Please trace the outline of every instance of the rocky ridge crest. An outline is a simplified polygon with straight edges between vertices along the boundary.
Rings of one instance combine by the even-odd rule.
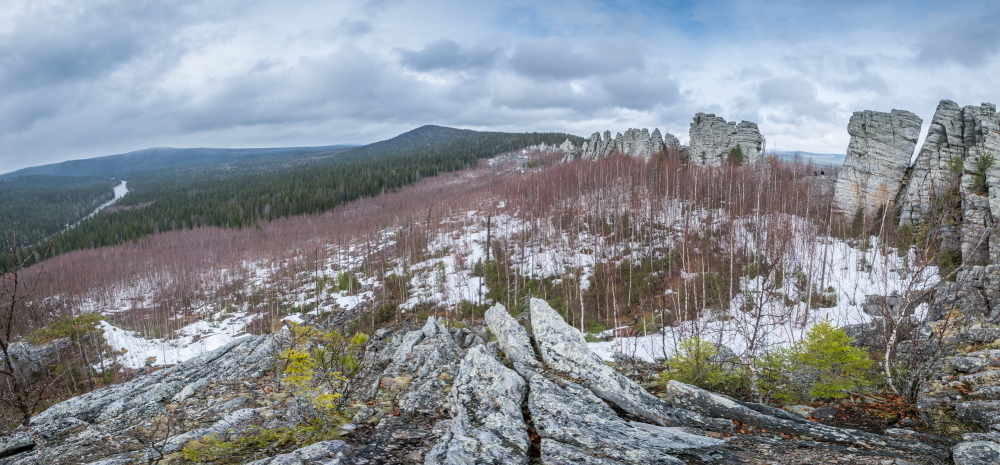
[[[926,463],[945,463],[949,450],[917,441],[819,425],[773,407],[741,402],[672,381],[661,400],[612,368],[590,351],[582,334],[568,324],[544,300],[530,300],[530,332],[497,304],[486,312],[486,328],[447,328],[433,316],[419,329],[399,335],[382,329],[369,342],[364,379],[369,387],[353,393],[346,407],[352,423],[344,427],[342,438],[256,459],[254,465],[359,464],[423,463],[428,464],[567,464],[808,463],[818,457],[851,457],[856,464],[874,464],[913,458]],[[17,432],[0,450],[0,464],[58,464],[81,463],[112,465],[149,462],[161,454],[160,464],[180,461],[178,451],[191,441],[207,437],[238,437],[255,428],[299,422],[308,409],[278,392],[273,366],[288,333],[281,332],[269,335],[246,337],[201,357],[60,403],[34,418],[29,429]],[[152,430],[157,419],[182,412],[182,419],[156,439],[144,441],[132,432]],[[799,462],[783,462],[789,455],[802,454],[802,447],[816,452]],[[749,436],[741,432],[747,428],[781,433]],[[482,331],[487,329],[497,340],[487,343]]]
[[[569,161],[576,159],[596,160],[616,154],[622,154],[647,160],[669,148],[680,148],[680,143],[676,137],[668,133],[662,135],[657,127],[651,134],[647,128],[637,129],[631,128],[623,133],[617,133],[613,139],[610,131],[605,131],[602,138],[601,133],[595,132],[589,140],[585,141],[578,152],[568,152],[563,161]]]

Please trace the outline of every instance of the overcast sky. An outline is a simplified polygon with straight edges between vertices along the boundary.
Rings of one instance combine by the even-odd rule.
[[[963,105],[1000,101],[1000,7],[995,2],[839,1],[680,1],[672,2],[375,0],[371,1],[207,0],[3,0],[0,4],[0,172],[57,161],[126,152],[151,147],[249,147],[360,144],[386,139],[424,124],[502,131],[563,131],[585,136],[598,131],[655,126],[686,141],[690,121],[697,111],[758,122],[770,149],[843,153],[849,140],[845,129],[852,111],[906,109],[923,117],[925,130],[939,99],[952,99]]]

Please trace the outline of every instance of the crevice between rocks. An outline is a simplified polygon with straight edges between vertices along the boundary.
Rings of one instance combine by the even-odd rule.
[[[22,453],[34,450],[36,446],[35,442],[10,448],[1,452],[0,453],[0,458],[4,458],[13,456]]]
[[[521,409],[524,421],[527,426],[527,431],[530,443],[527,452],[528,463],[531,465],[542,465],[541,454],[541,438],[534,426],[534,422],[532,416],[528,403],[528,396],[530,393],[530,386],[526,381],[526,395],[522,398]]]

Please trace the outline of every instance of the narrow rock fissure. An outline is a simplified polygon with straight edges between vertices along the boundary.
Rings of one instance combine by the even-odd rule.
[[[21,446],[12,448],[3,452],[0,452],[0,458],[4,458],[16,455],[21,453],[26,452],[33,450],[37,445],[33,443],[32,443]]]
[[[527,390],[521,404],[521,408],[525,424],[527,425],[527,431],[530,443],[527,452],[528,463],[531,465],[542,465],[541,454],[541,438],[534,426],[534,424],[528,402],[528,395],[530,395],[530,387],[526,384]]]

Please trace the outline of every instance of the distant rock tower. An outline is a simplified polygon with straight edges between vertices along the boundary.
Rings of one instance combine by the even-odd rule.
[[[927,216],[935,214],[933,198],[945,194],[947,190],[957,187],[961,204],[960,212],[955,212],[955,217],[960,219],[952,231],[946,231],[942,246],[961,250],[963,258],[970,264],[982,264],[1000,261],[1000,233],[995,227],[989,238],[982,237],[1000,218],[1000,118],[993,103],[961,107],[951,100],[941,100],[932,119],[927,136],[914,164],[911,177],[900,196],[901,224],[921,225]]]
[[[698,112],[695,116],[689,130],[690,144],[690,160],[696,164],[719,165],[734,147],[739,146],[743,156],[743,161],[753,163],[763,158],[763,138],[756,123],[743,121],[738,124],[734,122],[728,122],[724,119],[713,114],[707,114]]]
[[[639,129],[630,128],[624,134],[619,133],[612,139],[610,131],[605,131],[602,138],[601,133],[594,133],[589,140],[584,142],[579,154],[575,154],[571,157],[567,156],[564,161],[578,158],[594,160],[610,156],[617,153],[640,158],[647,160],[660,153],[668,147],[679,148],[680,144],[676,137],[668,133],[664,137],[657,128],[651,134],[647,128]]]
[[[880,207],[894,207],[894,202],[902,184],[920,133],[922,119],[909,111],[893,110],[888,113],[867,110],[853,113],[848,125],[848,132],[851,137],[843,167],[839,174],[835,189],[834,206],[840,212],[847,215],[853,215],[861,208],[865,214],[870,214]]]

